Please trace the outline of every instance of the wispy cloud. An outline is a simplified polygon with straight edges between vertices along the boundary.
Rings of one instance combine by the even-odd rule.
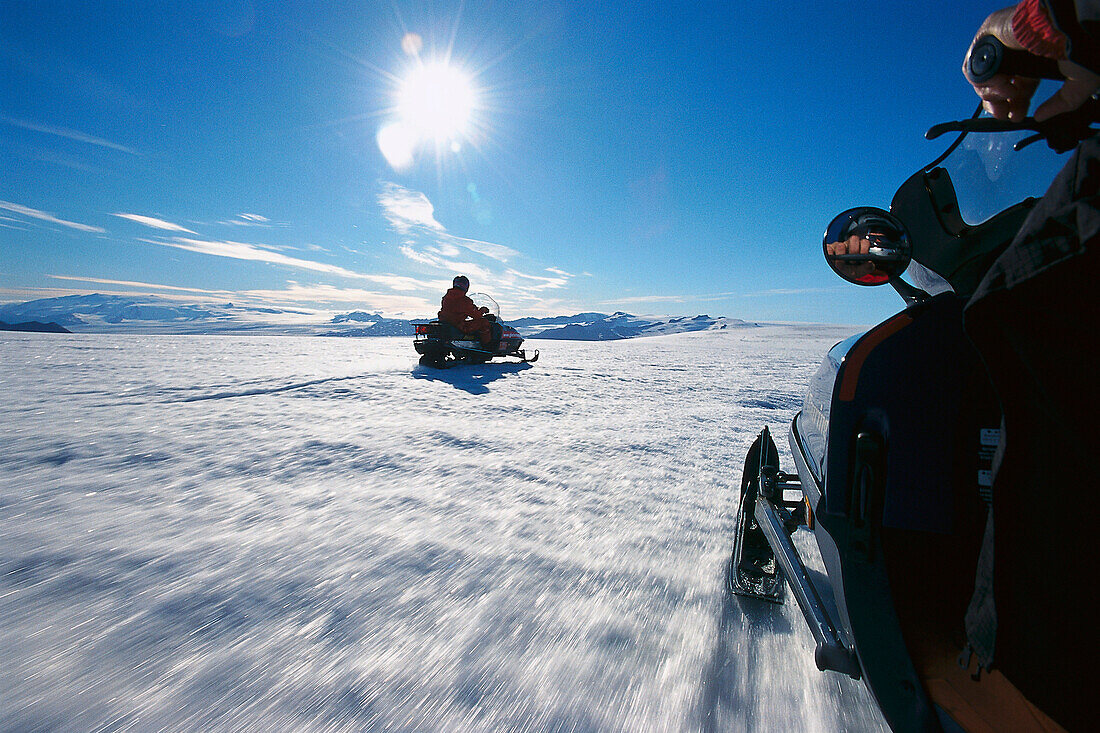
[[[644,303],[685,303],[698,302],[721,301],[743,296],[745,294],[733,292],[721,292],[723,293],[694,294],[629,296],[603,301],[596,305],[609,306]]]
[[[100,288],[93,289],[66,287],[51,288],[39,287],[26,287],[22,288],[0,288],[0,302],[7,301],[22,301],[74,295],[114,295],[124,297],[135,297],[133,290],[116,290]],[[170,291],[164,291],[156,295],[163,298],[187,303],[204,302],[216,302],[212,296],[203,296],[198,299],[194,293],[178,293]],[[225,296],[223,295],[216,300],[224,302]]]
[[[242,213],[233,219],[220,221],[219,224],[229,226],[252,227],[259,227],[266,228],[276,226],[266,217],[256,214]]]
[[[387,220],[396,231],[402,235],[423,237],[441,248],[463,248],[478,255],[499,261],[505,262],[520,255],[515,249],[499,244],[452,235],[434,218],[434,207],[423,193],[408,189],[393,183],[385,183],[378,197],[378,201]]]
[[[377,198],[388,221],[398,232],[406,234],[416,229],[432,230],[440,233],[446,230],[434,217],[434,207],[423,193],[410,190],[393,183],[384,183],[382,191]]]
[[[681,295],[653,295],[649,296],[642,296],[622,297],[597,303],[597,305],[604,306],[614,306],[628,304],[655,303],[683,303],[697,299]]]
[[[774,289],[742,294],[747,297],[784,296],[832,293],[846,288],[842,285],[832,287],[805,288],[801,289],[794,288],[788,289]]]
[[[450,241],[455,243],[477,254],[493,259],[505,262],[519,255],[517,251],[509,247],[498,244],[477,240],[448,235]]]
[[[414,316],[419,317],[431,315],[438,309],[438,304],[421,297],[383,293],[362,289],[342,288],[326,285],[302,284],[290,281],[286,289],[256,290],[241,291],[238,295],[272,304],[297,304],[308,303],[318,305],[351,307],[357,310],[367,310],[394,316]]]
[[[446,276],[445,287],[455,272],[470,276],[473,289],[489,291],[504,307],[521,308],[526,312],[547,310],[550,301],[545,298],[545,292],[567,288],[574,275],[560,268],[545,268],[534,271],[507,265],[523,257],[520,252],[508,246],[452,234],[436,219],[434,207],[424,194],[389,182],[383,184],[377,200],[386,219],[402,239],[398,251],[415,265]]]
[[[222,291],[142,282],[80,276],[64,275],[51,275],[46,276],[53,279],[67,281],[86,282],[90,283],[129,287],[137,289],[175,291],[200,294],[224,296],[231,294],[230,291]]]
[[[292,257],[250,244],[230,241],[211,241],[180,237],[175,237],[168,240],[142,239],[144,243],[176,248],[208,255],[242,260],[262,262],[375,283],[391,290],[401,292],[435,291],[449,287],[450,280],[424,279],[384,273],[360,273],[339,266]]]
[[[556,274],[551,277],[539,275],[533,275],[520,272],[513,269],[508,269],[504,275],[516,281],[524,281],[526,288],[538,290],[556,288],[562,288],[566,286],[569,280],[569,276],[564,276]]]
[[[162,230],[193,234],[195,234],[195,232],[182,226],[160,219],[152,217],[135,214],[119,213],[115,213],[114,216],[132,221],[148,227]]]
[[[6,216],[0,216],[0,227],[21,231],[25,231],[29,229],[26,222],[20,219]]]
[[[251,261],[255,261],[324,273],[347,278],[371,279],[371,276],[355,272],[339,266],[291,257],[246,243],[227,241],[210,241],[179,237],[168,240],[141,239],[145,243],[176,248],[213,256]]]
[[[104,229],[97,227],[61,219],[56,217],[52,214],[10,202],[0,201],[0,209],[6,210],[23,216],[63,226],[80,231],[95,233],[105,233]]]
[[[421,252],[408,245],[403,245],[398,249],[404,256],[413,261],[418,263],[435,267],[443,267],[440,258]]]
[[[138,155],[137,151],[129,147],[87,134],[76,130],[35,123],[1,114],[0,115],[0,122],[9,125],[36,132],[43,133],[134,155]]]
[[[505,284],[503,273],[494,271],[471,261],[456,259],[462,253],[452,248],[438,247],[429,247],[421,251],[410,245],[403,245],[398,249],[404,256],[416,263],[427,266],[445,273],[449,273],[447,278],[448,284],[453,273],[463,273],[476,283],[487,283],[491,282],[497,285]]]
[[[358,288],[344,288],[323,284],[312,284],[289,281],[284,289],[258,289],[238,291],[216,290],[84,276],[51,274],[47,276],[55,280],[113,286],[127,290],[114,290],[75,288],[38,288],[0,289],[0,300],[11,298],[29,299],[67,295],[96,293],[108,295],[135,296],[134,289],[181,302],[220,303],[231,301],[238,305],[271,306],[337,310],[346,309],[369,310],[392,316],[404,316],[426,317],[434,313],[438,306],[436,300],[409,295]],[[450,282],[420,282],[398,276],[377,276],[377,280],[393,290],[428,288],[434,292],[442,292]]]

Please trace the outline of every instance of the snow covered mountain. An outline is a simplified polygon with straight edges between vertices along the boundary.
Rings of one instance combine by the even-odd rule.
[[[32,321],[55,322],[77,333],[113,332],[199,333],[222,332],[242,332],[268,328],[277,323],[284,326],[292,325],[313,314],[297,310],[236,306],[232,303],[218,304],[191,304],[150,295],[126,297],[113,295],[92,294],[67,296],[0,305],[0,320],[9,322]]]
[[[32,321],[53,322],[79,333],[160,333],[164,334],[253,333],[355,337],[399,336],[413,337],[415,321],[427,321],[430,317],[406,320],[360,311],[333,315],[323,312],[242,306],[232,304],[188,303],[155,296],[126,296],[93,294],[67,296],[0,305],[0,321],[15,323]],[[758,325],[731,318],[715,318],[705,315],[690,317],[638,316],[622,312],[610,314],[587,312],[572,315],[537,318],[521,318],[508,321],[525,337],[585,341],[613,340],[707,330],[717,330]]]
[[[412,337],[415,329],[412,321],[408,320],[386,318],[379,314],[372,314],[360,311],[334,316],[331,321],[334,324],[358,324],[357,327],[328,331],[319,335],[327,336],[358,337],[389,336],[405,336]]]
[[[595,314],[582,314],[564,325],[554,328],[540,328],[532,331],[530,326],[516,329],[523,333],[527,330],[527,338],[539,338],[569,340],[612,340],[708,330],[720,330],[729,328],[752,327],[758,325],[733,318],[713,318],[707,315],[700,315],[693,317],[663,317],[651,316],[641,317],[622,312],[617,312],[611,315]]]

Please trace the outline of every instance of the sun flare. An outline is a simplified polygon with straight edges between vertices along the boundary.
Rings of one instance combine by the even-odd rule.
[[[419,65],[404,79],[399,91],[397,110],[401,121],[421,136],[439,143],[450,141],[465,135],[475,104],[475,93],[469,75],[443,61]]]

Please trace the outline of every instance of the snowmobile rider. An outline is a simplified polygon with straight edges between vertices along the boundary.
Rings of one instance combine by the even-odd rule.
[[[484,307],[478,308],[467,295],[470,284],[467,277],[460,275],[453,279],[452,288],[443,296],[438,319],[456,327],[466,335],[476,334],[483,347],[492,351],[492,324],[485,316],[489,313],[489,309]]]
[[[1094,339],[1095,285],[1100,275],[1100,136],[1085,137],[965,306],[965,330],[981,355],[1002,406],[1001,442],[993,466],[993,501],[977,571],[976,586],[965,620],[969,648],[983,669],[997,668],[1033,703],[1069,730],[1085,730],[1096,724],[1095,703],[1087,692],[1096,686],[1098,663],[1083,650],[1095,633],[1094,606],[1066,595],[1068,589],[1092,584],[1094,573],[1082,572],[1079,559],[1092,556],[1090,532],[1076,525],[1077,517],[1096,517],[1098,482],[1090,470],[1100,438],[1100,392],[1094,364],[1085,355]],[[1100,0],[1025,0],[988,16],[974,38],[992,34],[1009,48],[1056,60],[1066,79],[1058,91],[1034,110],[1034,118],[1041,121],[1077,109],[1100,88]],[[1039,80],[1001,74],[973,86],[987,112],[997,119],[1023,120],[1027,114]],[[974,43],[963,62],[966,69]]]

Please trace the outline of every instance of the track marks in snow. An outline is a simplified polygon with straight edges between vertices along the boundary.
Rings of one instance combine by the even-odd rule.
[[[362,378],[362,375],[342,377],[332,377],[282,385],[277,385],[266,387],[259,387],[243,390],[227,391],[184,397],[177,400],[168,400],[168,402],[193,402],[205,400],[214,400],[273,394],[301,389],[317,385]]]

